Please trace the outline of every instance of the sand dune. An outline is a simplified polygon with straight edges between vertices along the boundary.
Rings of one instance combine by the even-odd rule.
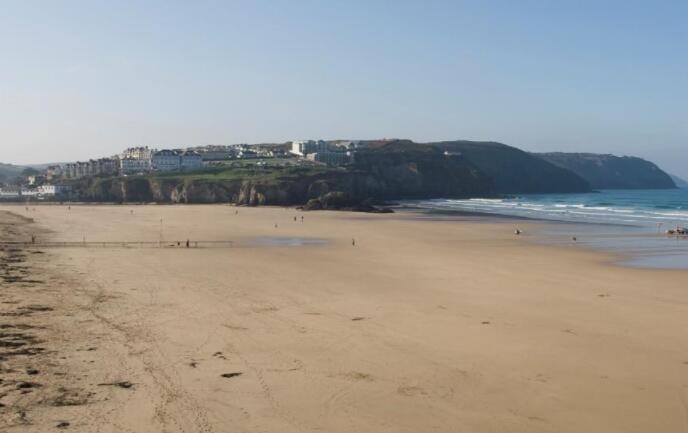
[[[525,236],[514,237],[511,223],[420,221],[410,214],[376,215],[319,212],[303,214],[291,209],[217,206],[58,206],[37,206],[34,211],[8,205],[0,209],[2,239],[27,239],[34,234],[39,242],[150,242],[154,245],[92,245],[57,248],[33,247],[1,251],[4,276],[22,276],[0,280],[0,341],[25,342],[18,347],[1,346],[0,431],[39,432],[61,429],[84,432],[686,432],[688,422],[688,272],[626,269],[609,264],[611,257],[571,247],[536,245]],[[231,246],[206,244],[211,240],[232,240]],[[519,222],[528,235],[537,227]],[[8,354],[19,347],[36,353]],[[299,239],[324,241],[299,246]],[[166,248],[152,247],[162,239]]]

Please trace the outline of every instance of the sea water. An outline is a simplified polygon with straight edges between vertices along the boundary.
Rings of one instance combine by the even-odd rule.
[[[628,258],[621,264],[644,267],[688,269],[688,237],[666,236],[666,231],[681,226],[688,227],[688,189],[670,189],[666,190],[604,190],[596,192],[575,194],[526,194],[496,199],[439,199],[404,202],[402,207],[412,207],[434,213],[450,213],[455,212],[487,214],[551,221],[564,222],[568,224],[545,224],[544,233],[548,239],[558,242],[569,242],[575,237],[578,244],[622,253]]]

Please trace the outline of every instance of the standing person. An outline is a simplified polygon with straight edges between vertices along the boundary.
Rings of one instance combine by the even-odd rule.
[[[352,246],[355,246],[356,244],[355,238],[352,238]]]
[[[190,243],[189,239],[187,239],[186,244],[186,248],[189,248],[190,247]]]

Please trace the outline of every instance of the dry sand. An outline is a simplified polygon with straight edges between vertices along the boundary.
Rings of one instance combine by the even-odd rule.
[[[5,205],[0,210],[2,238],[26,239],[36,233],[39,241],[159,241],[161,225],[164,241],[234,240],[233,247],[168,248],[114,247],[32,248],[0,251],[0,379],[0,430],[4,432],[46,432],[60,428],[76,432],[589,432],[688,432],[688,272],[620,268],[608,263],[612,257],[575,248],[538,245],[513,235],[512,223],[420,221],[403,214],[306,213],[276,208],[245,209],[226,206],[71,206],[37,206],[35,211]],[[324,239],[324,245],[268,246],[253,243],[259,237],[299,237]],[[33,218],[33,224],[2,210]],[[535,228],[519,222],[528,234]]]

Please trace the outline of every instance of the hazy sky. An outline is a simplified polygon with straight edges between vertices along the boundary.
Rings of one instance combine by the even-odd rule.
[[[531,151],[586,151],[638,155],[653,160],[667,170],[688,177],[688,1],[523,0],[483,1],[324,1],[67,1],[0,0],[0,161],[18,163],[64,161],[110,155],[135,144],[157,147],[275,141],[308,138],[362,138],[401,137],[424,141],[452,139],[498,140]]]

